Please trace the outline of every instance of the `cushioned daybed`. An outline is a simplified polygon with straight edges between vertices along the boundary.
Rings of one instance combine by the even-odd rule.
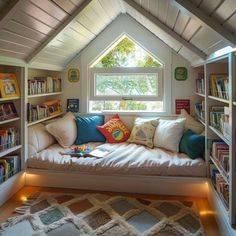
[[[69,149],[62,148],[50,134],[45,129],[44,125],[40,124],[34,126],[29,129],[29,157],[27,161],[27,167],[32,169],[57,170],[68,172],[74,172],[94,174],[110,174],[137,175],[160,176],[177,176],[200,177],[206,177],[206,168],[205,161],[201,158],[191,159],[185,154],[176,153],[157,148],[150,148],[132,143],[121,143],[117,144],[103,143],[88,143],[89,146],[93,147],[101,145],[112,152],[100,159],[94,158],[73,158],[68,155],[62,155],[59,153],[65,153]]]

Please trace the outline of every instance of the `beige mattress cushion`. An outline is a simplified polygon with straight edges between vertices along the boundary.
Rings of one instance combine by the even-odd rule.
[[[142,175],[175,176],[206,177],[206,168],[205,161],[200,158],[193,160],[188,157],[184,154],[175,153],[157,148],[152,149],[139,145],[126,143],[114,144],[105,143],[100,146],[104,147],[112,151],[106,156],[100,159],[92,158],[72,158],[67,155],[61,155],[58,153],[66,151],[60,145],[56,144],[28,159],[28,168],[36,168],[52,170],[73,171],[94,174],[117,174]],[[101,143],[91,143],[89,145],[96,147]]]

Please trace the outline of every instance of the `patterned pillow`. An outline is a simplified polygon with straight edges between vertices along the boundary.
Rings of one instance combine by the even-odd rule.
[[[159,121],[159,119],[156,119],[145,121],[143,119],[137,118],[135,120],[134,126],[131,133],[130,137],[127,141],[131,143],[142,144],[148,147],[153,148],[153,137],[157,126]]]
[[[124,142],[128,139],[130,135],[130,131],[125,125],[120,118],[119,115],[115,115],[114,117],[107,122],[102,126],[97,126],[97,128],[106,138],[109,143],[119,143]]]

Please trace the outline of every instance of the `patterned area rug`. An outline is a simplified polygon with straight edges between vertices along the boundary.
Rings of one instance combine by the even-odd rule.
[[[130,198],[122,196],[113,196],[93,193],[85,194],[56,194],[43,192],[31,195],[22,207],[16,208],[16,212],[23,214],[9,219],[6,223],[2,224],[0,234],[4,236],[30,236],[34,235],[63,236],[93,235],[106,236],[135,236],[139,235],[152,236],[203,236],[204,232],[195,206],[192,202],[168,201],[148,199]]]

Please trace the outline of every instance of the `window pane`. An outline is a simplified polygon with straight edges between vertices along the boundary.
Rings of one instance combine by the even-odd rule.
[[[163,101],[131,101],[127,100],[129,101],[90,101],[90,112],[94,112],[111,111],[139,111],[160,112],[164,112]]]
[[[113,75],[95,74],[95,95],[100,96],[157,96],[158,91],[157,82],[157,74],[126,74],[120,75],[117,74]]]

